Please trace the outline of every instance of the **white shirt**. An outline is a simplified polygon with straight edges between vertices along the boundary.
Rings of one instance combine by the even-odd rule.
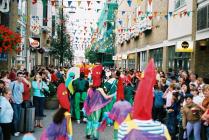
[[[202,99],[202,97],[198,95],[193,97],[193,102],[198,105],[201,104],[202,104],[202,103],[204,99],[203,97]]]
[[[13,114],[14,112],[12,107],[10,103],[5,97],[1,96],[0,97],[0,108],[1,106],[0,113],[0,123],[11,123],[13,118]]]

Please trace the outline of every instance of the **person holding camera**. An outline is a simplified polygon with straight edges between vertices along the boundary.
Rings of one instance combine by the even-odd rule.
[[[44,96],[45,91],[49,91],[49,88],[45,82],[43,82],[41,76],[37,73],[35,76],[33,81],[32,82],[33,99],[33,103],[35,107],[35,127],[43,128],[43,126],[41,122],[42,118],[43,120],[44,115],[43,113],[44,109],[45,95]]]

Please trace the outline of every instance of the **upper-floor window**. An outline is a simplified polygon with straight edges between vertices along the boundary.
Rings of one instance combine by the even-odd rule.
[[[186,4],[186,0],[175,0],[175,9],[177,9],[181,7]]]
[[[198,8],[197,17],[197,30],[201,30],[204,29],[209,28],[209,5],[204,7],[203,7],[199,9]]]

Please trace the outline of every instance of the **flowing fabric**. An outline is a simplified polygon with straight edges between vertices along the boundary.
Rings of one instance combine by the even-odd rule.
[[[68,77],[65,82],[65,85],[68,89],[68,87],[70,83],[73,79],[73,77],[76,75],[74,73],[70,72],[68,76]]]
[[[109,118],[116,121],[119,125],[120,124],[126,119],[127,115],[131,112],[132,108],[131,104],[128,102],[124,100],[122,101],[118,101],[114,104],[112,109],[109,114]]]
[[[153,90],[156,80],[156,75],[154,61],[155,60],[151,59],[148,64],[147,68],[145,70],[144,79],[143,77],[139,83],[136,93],[134,101],[132,116],[133,119],[144,120],[148,120],[152,119],[152,114],[153,96]]]
[[[95,90],[93,90],[92,88],[88,90],[88,95],[84,103],[84,108],[86,112],[87,115],[89,115],[93,112],[98,110],[102,108],[106,105],[112,100],[110,99],[105,99],[100,92],[101,91]]]
[[[149,133],[144,131],[133,129],[129,132],[130,133],[126,135],[124,139],[123,137],[123,140],[165,140],[167,139],[163,136]]]
[[[51,123],[44,133],[45,133],[44,135],[46,136],[42,137],[43,138],[45,137],[45,139],[40,139],[43,140],[68,140],[67,129],[66,119],[64,119],[61,124],[56,124],[53,122]]]
[[[116,101],[123,100],[124,100],[125,96],[124,98],[124,90],[123,79],[121,77],[118,79],[117,90],[117,96]]]

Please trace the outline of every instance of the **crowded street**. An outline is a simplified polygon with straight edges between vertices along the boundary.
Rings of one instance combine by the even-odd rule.
[[[209,0],[0,0],[0,140],[209,140]]]

